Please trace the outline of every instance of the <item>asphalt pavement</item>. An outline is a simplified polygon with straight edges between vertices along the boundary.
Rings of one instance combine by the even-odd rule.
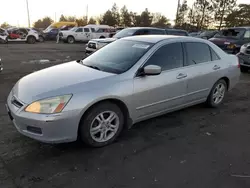
[[[84,187],[91,188],[199,188],[250,188],[250,78],[250,73],[241,75],[241,79],[238,85],[228,93],[223,104],[218,109],[208,108],[202,104],[142,122],[135,125],[130,130],[124,131],[115,143],[106,147],[97,149],[89,148],[78,143],[73,143],[54,145],[44,144],[25,137],[18,133],[9,119],[4,105],[9,92],[18,79],[30,73],[47,67],[85,57],[84,51],[85,44],[70,44],[46,42],[33,44],[0,44],[0,56],[4,64],[4,72],[0,73],[0,188],[80,188]]]

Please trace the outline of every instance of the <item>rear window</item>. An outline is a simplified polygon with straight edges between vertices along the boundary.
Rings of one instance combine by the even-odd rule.
[[[228,30],[223,30],[216,34],[215,37],[219,38],[220,37],[226,37],[237,38],[241,38],[245,32],[245,29],[226,29]]]
[[[210,48],[207,44],[198,42],[188,42],[186,43],[185,43],[187,54],[187,61],[188,65],[199,64],[199,63],[203,63],[211,61],[211,55]]]
[[[151,29],[150,32],[150,34],[157,35],[163,35],[167,33],[163,30],[157,29]]]
[[[130,29],[124,29],[120,31],[116,34],[112,37],[114,38],[121,38],[131,36],[139,29],[134,29],[128,28]]]

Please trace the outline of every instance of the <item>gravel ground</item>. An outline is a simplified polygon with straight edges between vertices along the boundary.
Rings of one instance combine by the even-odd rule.
[[[25,44],[16,44],[0,45],[0,55],[4,64],[4,72],[0,73],[0,188],[65,188],[72,187],[80,188],[84,187],[93,188],[99,187],[106,188],[146,188],[150,187],[187,188],[250,188],[250,151],[249,147],[250,139],[250,74],[242,74],[240,83],[227,96],[224,103],[217,109],[207,108],[202,104],[136,124],[129,130],[124,132],[116,143],[106,147],[97,149],[88,148],[77,143],[54,145],[43,144],[23,136],[18,133],[7,115],[4,105],[8,94],[15,82],[24,75],[53,65],[84,57],[85,44],[57,44],[48,42],[31,45]]]

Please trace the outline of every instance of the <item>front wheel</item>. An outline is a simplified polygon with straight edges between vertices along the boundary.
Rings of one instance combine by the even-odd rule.
[[[73,44],[75,41],[74,37],[70,36],[67,38],[67,42],[70,44]]]
[[[39,42],[44,42],[45,40],[43,36],[39,36]]]
[[[104,102],[92,107],[83,118],[80,124],[79,131],[79,136],[82,141],[88,145],[94,147],[102,147],[112,143],[119,135],[121,132],[123,128],[124,121],[124,117],[122,112],[120,108],[115,104],[110,102]]]
[[[227,90],[227,82],[226,84],[225,80],[221,79],[222,80],[217,81],[214,85],[210,92],[209,97],[208,95],[207,102],[208,106],[212,107],[216,107],[220,105],[223,101]]]
[[[27,40],[27,43],[32,44],[34,44],[36,41],[35,37],[31,36],[29,36]]]

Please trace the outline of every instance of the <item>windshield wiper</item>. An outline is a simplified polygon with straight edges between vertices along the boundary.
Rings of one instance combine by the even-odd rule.
[[[102,70],[98,67],[93,65],[90,65],[84,64],[82,60],[78,60],[75,62],[80,63],[85,66],[98,70]]]
[[[91,68],[98,70],[102,70],[100,68],[96,66],[83,64],[84,65]]]

